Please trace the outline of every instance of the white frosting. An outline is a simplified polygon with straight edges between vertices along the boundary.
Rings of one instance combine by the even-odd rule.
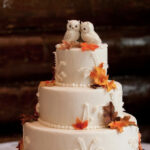
[[[40,113],[39,109],[40,107],[39,101],[36,105],[36,109],[35,107],[37,113]]]
[[[39,118],[38,121],[42,124],[48,127],[52,128],[61,129],[74,130],[74,129],[71,125],[69,126],[65,125],[61,125],[49,123],[45,121],[44,121]],[[84,130],[88,130],[97,129],[104,128],[104,126],[100,125],[102,126],[96,125],[98,126],[89,126]],[[89,120],[90,123],[92,117],[90,117]]]
[[[79,145],[80,149],[74,149],[77,150],[96,150],[94,149],[99,150],[103,150],[103,148],[98,146],[100,145],[98,144],[99,140],[94,138],[92,140],[89,144],[90,145],[87,145],[83,138],[79,137],[77,140],[80,146]]]
[[[57,129],[46,127],[42,125],[38,122],[35,122],[31,123],[27,123],[24,125],[24,129],[23,133],[25,138],[27,135],[31,142],[25,142],[26,140],[24,139],[24,150],[76,150],[137,150],[138,144],[138,128],[134,126],[124,127],[124,132],[120,133],[117,132],[117,130],[109,129],[105,128],[94,130],[71,130]]]
[[[89,43],[94,43],[99,45],[100,47],[93,51],[91,50],[82,52],[81,48],[72,48],[64,50],[60,50],[60,44],[56,45],[56,52],[54,52],[55,58],[55,82],[56,86],[46,87],[48,86],[40,87],[38,90],[37,96],[38,98],[38,102],[36,106],[36,110],[40,116],[38,121],[30,123],[25,123],[23,127],[23,140],[24,150],[138,150],[139,139],[138,138],[138,127],[132,126],[124,127],[122,133],[120,133],[115,129],[111,129],[104,127],[103,107],[108,105],[111,101],[113,104],[116,112],[118,112],[118,116],[123,117],[128,115],[132,118],[130,120],[136,123],[136,119],[132,116],[126,113],[124,113],[122,97],[122,85],[115,81],[116,89],[114,89],[109,92],[103,88],[92,89],[90,86],[92,84],[90,76],[91,71],[93,71],[94,67],[102,63],[104,64],[104,68],[107,74],[108,63],[107,52],[108,54],[107,44],[101,43],[101,40],[97,34],[94,30],[94,26],[89,22],[85,22],[81,24],[81,36],[83,40]],[[64,37],[65,41],[75,41],[79,38],[80,22],[75,20],[70,20],[67,26],[67,31]],[[72,125],[76,123],[77,117],[82,121],[88,120],[88,126],[83,130],[75,130]]]
[[[55,124],[49,123],[45,121],[44,121],[39,118],[38,121],[42,124],[48,127],[52,128],[61,129],[74,130],[74,128],[72,126],[62,125]],[[96,126],[92,125],[94,126],[89,126],[83,130],[85,130],[100,129],[106,127],[103,125],[96,125],[98,126],[94,125]],[[92,122],[94,118],[92,116],[88,116],[89,123]],[[132,116],[131,115],[130,121],[132,121],[136,123],[137,123],[136,119]],[[103,114],[100,112],[99,112],[97,116],[98,117],[100,117],[101,118]],[[122,117],[129,115],[128,113],[124,113],[123,112]]]
[[[90,119],[88,128],[100,128],[104,126],[103,115],[103,106],[107,106],[110,101],[114,104],[115,108],[115,109],[119,114],[119,116],[122,116],[123,109],[122,94],[122,86],[117,81],[116,83],[117,87],[115,90],[111,90],[111,92],[108,92],[103,88],[94,89],[86,87],[85,88],[61,87],[57,86],[49,87],[41,87],[39,90],[39,102],[40,106],[39,109],[40,113],[40,117],[39,121],[45,124],[51,124],[48,126],[53,127],[51,126],[57,127],[66,128],[69,126],[73,126],[71,125],[75,123],[77,117],[84,121]],[[97,109],[95,111],[93,114],[93,109]]]
[[[87,21],[85,22],[81,22],[81,36],[82,40],[88,43],[98,44],[98,45],[102,43],[102,42],[98,34],[95,32],[94,27],[94,26],[91,22]]]
[[[80,49],[82,48],[72,48],[68,50],[58,50],[57,48],[55,55],[55,77],[56,83],[57,85],[66,86],[75,86],[80,87],[80,86],[84,87],[85,86],[89,86],[91,82],[91,80],[89,76],[91,71],[93,70],[93,68],[101,63],[104,63],[104,68],[107,72],[108,63],[107,65],[107,44],[101,44],[99,48],[98,48],[94,51],[86,51],[84,52]]]
[[[139,138],[137,137],[133,137],[129,138],[129,141],[128,142],[133,149],[134,150],[134,149],[137,150],[135,149],[139,150],[138,147],[137,143],[139,142]]]

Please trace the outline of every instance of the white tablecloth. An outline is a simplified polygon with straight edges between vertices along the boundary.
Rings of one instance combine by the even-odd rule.
[[[0,150],[19,150],[15,148],[17,147],[15,146],[17,146],[18,142],[11,142],[7,143],[1,143],[0,146]],[[142,145],[144,150],[150,150],[150,144],[143,143]]]

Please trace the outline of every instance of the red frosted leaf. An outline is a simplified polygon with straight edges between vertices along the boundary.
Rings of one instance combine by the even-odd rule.
[[[82,43],[80,44],[82,51],[91,51],[89,50],[93,51],[99,47],[99,46],[95,44]]]
[[[83,130],[81,129],[87,128],[88,124],[88,120],[82,121],[78,118],[76,119],[76,123],[71,126],[75,127],[73,128],[77,130]]]

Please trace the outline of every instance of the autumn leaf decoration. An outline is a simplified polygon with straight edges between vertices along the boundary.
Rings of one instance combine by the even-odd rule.
[[[141,143],[141,133],[139,131],[138,135],[139,139],[139,150],[143,150]]]
[[[51,80],[49,81],[41,81],[39,85],[39,89],[41,87],[47,86],[50,87],[55,85],[55,80]]]
[[[21,120],[22,124],[27,123],[25,122],[30,122],[37,121],[39,117],[40,116],[33,114],[35,115],[28,115],[22,114],[21,116]]]
[[[39,113],[36,111],[36,107],[35,110],[35,111],[33,115],[22,114],[20,118],[20,119],[22,123],[22,125],[26,123],[26,122],[30,122],[37,121],[39,117]]]
[[[23,150],[23,139],[21,139],[18,143],[17,147],[15,147],[19,149],[17,150]]]
[[[82,43],[80,44],[82,51],[91,51],[89,50],[93,51],[99,47],[98,45],[94,44],[84,43]]]
[[[128,120],[130,120],[130,116],[125,116],[122,118],[118,117],[118,113],[114,111],[116,110],[115,109],[114,106],[112,102],[110,102],[108,106],[104,106],[103,109],[104,112],[103,115],[105,126],[110,128],[113,129],[117,129],[118,132],[123,132],[123,127],[129,126],[132,125],[136,126],[136,123],[131,121]]]
[[[94,84],[90,86],[94,88],[96,87],[100,87],[101,86],[107,89],[108,92],[111,90],[116,88],[116,83],[115,85],[114,80],[110,81],[108,81],[108,77],[110,76],[106,75],[106,72],[104,68],[103,70],[103,64],[102,62],[99,66],[94,68],[94,69],[90,74],[91,79],[95,80],[94,81]]]
[[[58,49],[60,50],[64,50],[68,49],[69,50],[71,48],[76,48],[80,47],[80,43],[75,41],[70,41],[70,42],[63,40],[62,41],[61,45],[60,43]]]
[[[104,106],[103,109],[103,115],[105,126],[107,126],[108,128],[108,125],[113,121],[118,120],[121,118],[117,117],[118,113],[114,111],[116,110],[115,109],[114,106],[112,102],[110,102],[108,106]]]
[[[72,125],[74,128],[74,129],[79,130],[84,130],[82,129],[87,128],[88,124],[88,120],[82,121],[78,118],[76,119],[76,123]]]
[[[123,132],[123,127],[129,126],[132,125],[136,126],[135,122],[131,121],[128,120],[130,120],[130,116],[124,116],[123,118],[119,118],[121,119],[117,121],[114,121],[110,123],[109,124],[108,126],[112,129],[117,129],[118,132]]]

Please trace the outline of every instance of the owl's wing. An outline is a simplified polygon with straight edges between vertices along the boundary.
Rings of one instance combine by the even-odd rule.
[[[71,33],[67,31],[66,32],[64,36],[64,40],[69,40],[71,35]]]
[[[92,32],[90,35],[92,41],[95,42],[93,41],[101,42],[101,40],[99,36],[96,32]]]

